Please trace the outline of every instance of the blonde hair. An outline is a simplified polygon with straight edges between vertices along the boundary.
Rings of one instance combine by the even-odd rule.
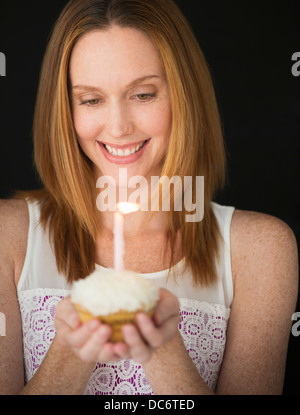
[[[211,77],[202,53],[189,25],[176,4],[171,0],[71,0],[63,10],[55,26],[47,48],[42,67],[33,125],[35,163],[43,185],[43,190],[31,192],[30,196],[40,201],[42,224],[49,228],[57,263],[58,270],[66,275],[69,282],[84,277],[94,270],[95,262],[95,237],[99,231],[97,219],[95,181],[90,160],[83,153],[78,143],[73,123],[68,86],[68,66],[73,47],[78,39],[90,30],[104,30],[113,24],[138,29],[148,34],[156,46],[163,62],[169,87],[172,110],[172,126],[169,143],[162,174],[168,176],[204,176],[205,184],[204,218],[202,222],[185,223],[185,212],[170,212],[168,238],[173,248],[178,229],[182,237],[182,253],[193,274],[195,283],[208,284],[215,280],[215,257],[218,252],[219,231],[210,203],[217,189],[223,185],[224,180],[225,160],[221,125]],[[169,267],[174,265],[172,255]]]

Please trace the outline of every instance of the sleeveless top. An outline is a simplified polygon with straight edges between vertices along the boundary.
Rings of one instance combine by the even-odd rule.
[[[180,317],[179,330],[187,350],[202,378],[212,390],[215,390],[225,349],[227,325],[230,313],[230,308],[233,298],[233,289],[230,253],[230,225],[234,208],[220,205],[212,202],[212,207],[218,223],[222,237],[219,261],[216,260],[217,280],[213,285],[204,288],[193,286],[191,273],[187,271],[178,278],[167,277],[168,270],[140,275],[149,278],[160,287],[166,288],[179,298],[180,306]],[[58,273],[55,257],[49,239],[48,231],[44,231],[40,223],[40,212],[38,202],[27,202],[29,211],[29,228],[26,257],[18,285],[17,290],[22,322],[25,377],[25,382],[29,381],[38,368],[46,354],[55,335],[54,319],[57,303],[69,294],[70,286],[63,275]],[[113,394],[151,395],[153,392],[141,365],[131,359],[127,360],[123,359],[117,362],[105,363],[97,363],[87,385],[84,393],[92,395]],[[184,259],[174,266],[180,275],[184,264]],[[95,267],[101,269],[100,265]]]

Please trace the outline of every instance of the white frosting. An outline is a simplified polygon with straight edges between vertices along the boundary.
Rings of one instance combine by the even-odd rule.
[[[119,272],[112,270],[96,270],[89,276],[73,283],[70,295],[72,302],[80,305],[94,315],[107,315],[121,310],[134,311],[142,309],[146,311],[150,310],[156,303],[159,297],[159,292],[158,287],[154,285],[151,281],[131,271],[125,271]]]

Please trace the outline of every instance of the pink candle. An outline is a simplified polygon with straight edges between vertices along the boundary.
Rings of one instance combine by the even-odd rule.
[[[118,211],[116,211],[114,215],[114,268],[118,271],[120,271],[124,269],[124,217],[122,213]]]
[[[117,203],[117,208],[114,214],[114,266],[115,270],[120,271],[124,270],[124,256],[125,250],[124,245],[124,215],[135,211],[139,210],[139,204],[123,202],[118,204]]]

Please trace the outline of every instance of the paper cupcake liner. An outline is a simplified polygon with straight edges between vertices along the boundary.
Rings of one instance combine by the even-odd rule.
[[[98,316],[94,315],[84,308],[78,304],[74,304],[80,316],[81,322],[84,323],[89,320],[95,318],[99,320],[103,323],[110,325],[112,327],[113,331],[110,341],[114,343],[116,342],[120,342],[124,341],[122,331],[122,326],[128,323],[136,325],[135,322],[135,317],[138,312],[142,312],[146,313],[150,317],[152,317],[153,309],[149,311],[142,310],[138,310],[131,312],[124,310],[119,310],[118,312],[106,315]]]

